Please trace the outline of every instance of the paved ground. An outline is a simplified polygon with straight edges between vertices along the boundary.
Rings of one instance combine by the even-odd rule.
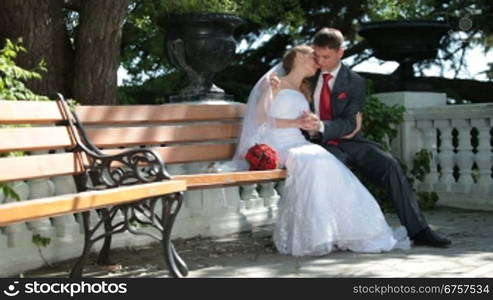
[[[198,238],[176,241],[175,245],[189,266],[190,270],[189,277],[486,277],[493,278],[493,212],[471,211],[447,208],[440,208],[424,213],[432,227],[452,240],[454,245],[446,250],[428,247],[414,247],[405,251],[400,250],[379,254],[365,254],[346,252],[337,252],[321,257],[312,257],[296,258],[278,254],[271,241],[271,226],[258,228],[252,233],[239,234],[220,239]],[[162,258],[160,247],[156,245],[137,249],[123,249],[113,252],[112,259],[119,264],[108,266],[99,266],[90,263],[86,268],[85,277],[168,277]],[[48,267],[23,274],[26,277],[65,277],[69,268],[73,261],[58,263],[55,267]],[[389,223],[398,225],[395,215],[387,215]]]

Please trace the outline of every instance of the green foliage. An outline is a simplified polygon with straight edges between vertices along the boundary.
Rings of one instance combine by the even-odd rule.
[[[129,105],[136,104],[162,104],[167,102],[168,96],[177,94],[182,88],[186,87],[187,82],[187,78],[184,73],[175,72],[167,74],[151,79],[140,85],[132,86],[124,86],[119,88],[119,95],[118,95],[120,104],[125,104]]]
[[[430,173],[430,164],[431,166],[433,156],[432,152],[426,149],[422,149],[416,153],[413,159],[413,164],[408,176],[411,183],[417,180],[422,182],[425,178],[426,175]],[[417,193],[419,204],[422,209],[425,210],[433,209],[439,199],[438,194],[434,192],[421,191]]]
[[[416,180],[417,180],[422,182],[427,174],[430,172],[430,165],[432,161],[432,154],[429,150],[423,149],[415,153],[410,171],[408,171],[409,168],[405,165],[401,164],[402,168],[407,175],[407,179],[412,186]],[[384,211],[389,212],[393,210],[393,203],[385,191],[374,183],[366,178],[359,176],[365,185],[375,197]],[[423,210],[430,210],[434,209],[439,198],[438,194],[435,192],[422,191],[416,192],[415,190],[419,206]]]
[[[0,100],[47,100],[49,98],[35,94],[25,86],[24,81],[31,79],[41,79],[41,75],[37,71],[47,71],[42,60],[37,68],[31,71],[22,68],[16,65],[15,59],[20,52],[25,52],[26,50],[22,46],[22,39],[20,39],[15,43],[8,39],[7,39],[4,47],[0,51]],[[0,183],[0,191],[7,197],[19,200],[19,197],[11,187],[4,183]],[[0,153],[0,157],[13,156],[22,156],[24,152],[11,152],[7,153]],[[6,126],[0,126],[1,127],[8,127]]]
[[[284,29],[288,29],[288,32],[296,33],[305,21],[305,13],[301,1],[297,0],[262,1],[257,0],[249,1],[243,1],[239,0],[239,10],[240,16],[250,23],[259,25],[266,28],[269,28],[273,25],[272,20],[278,18],[279,22],[274,25],[283,25]]]
[[[51,242],[51,238],[42,236],[38,234],[34,234],[32,238],[32,243],[38,247],[38,251],[40,255],[40,256],[43,260],[48,266],[53,267],[46,259],[43,254],[41,250],[42,247],[47,247]]]
[[[362,126],[365,136],[369,139],[383,145],[384,149],[389,151],[391,140],[397,136],[397,127],[403,120],[403,114],[405,110],[405,107],[396,105],[392,106],[388,106],[381,102],[374,96],[370,94],[367,98],[363,111],[363,122]]]
[[[367,15],[369,19],[373,21],[388,20],[415,20],[419,19],[424,20],[441,20],[452,21],[457,18],[463,17],[469,15],[482,6],[487,10],[487,7],[473,1],[462,1],[458,0],[454,1],[442,0],[368,0],[367,2],[368,8]]]
[[[7,198],[16,199],[14,200],[20,201],[20,199],[18,195],[8,184],[4,183],[0,183],[0,193],[4,193],[2,194]],[[24,152],[15,151],[17,152],[1,153],[0,154],[0,158],[3,157],[21,156],[24,155]],[[0,128],[5,127],[7,126],[0,126]]]
[[[39,247],[45,247],[50,244],[51,240],[51,238],[40,236],[42,235],[36,234],[32,236],[32,243],[38,246]]]
[[[67,104],[70,111],[74,112],[76,111],[76,107],[80,104],[74,99],[66,99]]]
[[[347,53],[357,53],[354,61],[362,62],[371,57],[363,47],[351,48],[362,40],[357,33],[360,22],[387,19],[406,19],[417,18],[421,19],[446,20],[452,25],[454,31],[460,31],[459,20],[465,16],[472,21],[472,29],[464,33],[468,36],[449,35],[441,42],[449,47],[437,60],[422,62],[414,66],[420,69],[431,67],[444,67],[444,59],[456,72],[467,70],[468,52],[462,51],[462,47],[470,49],[479,45],[485,45],[487,51],[493,44],[493,24],[490,20],[493,12],[490,3],[486,0],[479,1],[447,0],[363,0],[341,1],[273,0],[210,0],[206,1],[192,0],[144,0],[132,2],[123,30],[123,65],[130,75],[125,85],[137,87],[135,93],[145,81],[177,72],[167,59],[164,44],[166,28],[159,29],[157,20],[166,12],[197,12],[202,11],[233,12],[241,17],[244,21],[235,31],[235,38],[242,47],[237,49],[237,56],[235,64],[242,67],[234,70],[238,75],[239,80],[217,83],[231,94],[242,94],[245,87],[257,78],[259,72],[251,72],[253,68],[267,69],[278,61],[287,47],[295,44],[309,43],[315,31],[323,26],[332,26],[340,29],[345,34]],[[227,68],[215,76],[232,77],[231,69]],[[171,92],[163,88],[159,93],[163,94]],[[492,74],[493,65],[488,74]]]
[[[35,70],[26,70],[17,66],[15,62],[15,59],[20,52],[24,52],[26,51],[24,47],[22,47],[22,39],[19,39],[16,44],[7,38],[4,48],[0,50],[0,99],[5,100],[48,100],[47,97],[36,95],[25,86],[24,81],[31,79],[41,79],[41,75],[37,71],[46,71],[45,65],[44,61],[41,61]]]
[[[420,208],[423,210],[431,210],[435,208],[439,198],[438,194],[435,192],[427,192],[423,191],[417,193]]]
[[[122,65],[128,72],[130,79],[124,85],[139,87],[144,81],[167,75],[176,71],[167,59],[165,50],[166,24],[169,14],[191,12],[210,12],[235,13],[244,21],[235,32],[235,37],[237,41],[243,40],[249,45],[256,43],[263,35],[268,34],[274,37],[279,33],[295,37],[297,42],[306,38],[307,34],[300,34],[300,29],[306,21],[304,8],[299,0],[280,0],[276,1],[254,0],[250,1],[238,0],[219,0],[201,1],[197,0],[169,1],[137,1],[132,4],[123,29]],[[268,65],[275,62],[271,60],[260,62],[265,53],[249,52],[248,46],[240,51],[246,53],[241,58],[253,55],[253,65]],[[281,42],[268,51],[275,58],[281,57],[288,44],[292,44],[292,40],[274,39]],[[161,93],[169,92],[162,88]],[[243,58],[236,61],[243,62]]]
[[[370,19],[374,21],[381,20],[401,20],[424,19],[432,19],[435,17],[433,8],[434,0],[369,0],[368,5],[369,9],[368,14]]]
[[[160,6],[162,12],[167,14],[202,13],[214,12],[223,13],[237,13],[239,8],[237,1],[233,0],[209,0],[205,1],[201,0],[162,0]]]
[[[0,192],[4,194],[6,198],[9,198],[14,199],[18,201],[20,201],[20,199],[17,193],[8,185],[4,183],[0,183]]]
[[[411,170],[410,169],[410,174],[415,178],[420,181],[423,181],[425,177],[430,171],[430,165],[432,161],[432,156],[433,156],[431,151],[424,149],[422,149],[416,153],[413,159],[413,166]]]
[[[370,95],[367,98],[364,110],[363,125],[364,133],[367,138],[384,146],[388,152],[390,149],[390,141],[397,136],[397,127],[403,120],[403,115],[405,108],[401,106],[388,106],[379,101],[375,96]],[[412,165],[408,173],[407,171],[408,167],[403,165],[402,168],[407,174],[408,181],[412,184],[417,180],[421,182],[430,171],[430,165],[432,161],[432,154],[429,150],[423,149],[415,154]],[[391,211],[393,204],[385,191],[373,182],[362,176],[359,176],[370,191],[375,197],[384,211]],[[422,210],[433,209],[438,199],[438,195],[434,192],[423,192],[417,192],[418,202]]]
[[[390,141],[397,136],[397,128],[403,120],[403,116],[405,109],[403,106],[388,106],[381,102],[371,93],[372,89],[372,85],[370,81],[369,88],[370,92],[367,97],[363,111],[363,122],[362,126],[365,137],[383,146],[386,151],[390,151]],[[391,211],[393,206],[384,189],[380,188],[375,182],[363,176],[357,170],[353,170],[372,194],[378,201],[383,211]]]

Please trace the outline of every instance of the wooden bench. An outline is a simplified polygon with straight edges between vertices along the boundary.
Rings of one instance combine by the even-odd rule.
[[[104,149],[104,153],[113,154],[127,148],[143,147],[150,148],[158,153],[166,164],[225,161],[232,159],[236,148],[236,143],[239,135],[245,104],[230,102],[216,102],[200,103],[169,104],[157,106],[147,105],[121,106],[79,106],[76,110],[77,115],[86,132],[88,140],[100,149]],[[285,170],[279,170],[268,171],[229,172],[225,173],[178,175],[174,176],[175,179],[182,179],[186,181],[188,190],[213,188],[279,180],[285,179],[286,174]]]
[[[117,155],[123,151],[140,151],[149,150],[156,154],[167,164],[176,164],[230,160],[234,153],[244,109],[244,104],[229,102],[215,102],[213,103],[191,103],[159,105],[111,106],[78,106],[74,123],[81,141],[77,144],[84,145],[85,151],[100,155]],[[185,181],[187,190],[204,189],[283,180],[286,176],[286,170],[273,170],[271,171],[254,171],[176,175],[172,180],[178,182]],[[186,276],[186,265],[179,257],[173,245],[169,243],[172,254],[168,264],[172,275],[177,277]],[[111,240],[111,221],[114,216],[109,215],[105,228],[107,232],[100,258],[107,258]],[[84,166],[90,172],[102,169],[93,163],[98,161],[93,159],[86,162]],[[64,143],[60,141],[55,141],[54,134],[47,134],[48,136],[36,138],[40,141],[51,139],[53,143]],[[90,176],[96,184],[101,184],[98,180],[98,176]],[[101,209],[102,214],[109,214],[106,209]],[[63,147],[67,148],[74,147],[72,143]],[[164,239],[169,241],[171,232],[168,232],[168,236]],[[109,169],[98,173],[108,173]],[[106,186],[111,186],[107,181]]]
[[[115,155],[100,155],[91,151],[90,147],[82,142],[63,102],[54,102],[0,101],[0,125],[33,125],[28,127],[0,126],[0,154],[4,154],[0,159],[0,183],[63,175],[75,175],[81,192],[26,201],[16,201],[0,205],[0,226],[4,226],[37,219],[81,212],[84,220],[85,238],[83,253],[71,271],[71,277],[81,277],[84,264],[93,244],[98,240],[105,239],[100,261],[107,259],[111,233],[133,230],[130,224],[135,220],[135,211],[147,212],[147,224],[157,227],[163,234],[158,239],[162,242],[165,259],[171,270],[181,274],[187,274],[186,266],[173,248],[170,238],[173,223],[182,203],[182,192],[186,190],[186,183],[182,180],[171,180],[158,154],[146,149],[128,151]],[[89,171],[94,178],[99,178],[105,183],[90,192],[85,185]],[[113,226],[110,224],[111,218],[118,210],[123,212],[126,221]],[[90,225],[89,210],[95,209],[100,213],[103,221]],[[6,158],[5,154],[14,151],[23,151],[29,155]],[[153,212],[157,202],[162,202],[162,214],[158,215]],[[57,153],[45,153],[49,150]],[[103,226],[105,230],[97,230]]]

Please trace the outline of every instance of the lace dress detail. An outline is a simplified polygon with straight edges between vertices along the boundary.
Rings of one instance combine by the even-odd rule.
[[[388,251],[395,248],[410,248],[410,243],[404,228],[398,228],[399,238],[387,224],[378,204],[374,198],[349,169],[334,156],[320,146],[307,142],[300,130],[295,128],[272,129],[271,144],[279,153],[281,160],[288,170],[283,197],[279,205],[278,216],[274,231],[274,242],[279,252],[296,256],[315,255],[323,255],[338,249],[360,252],[375,252]],[[295,90],[286,89],[280,91],[276,96],[269,113],[274,118],[294,119],[309,109],[308,101],[301,93]]]

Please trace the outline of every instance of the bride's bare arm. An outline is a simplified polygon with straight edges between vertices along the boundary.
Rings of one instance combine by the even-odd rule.
[[[302,125],[301,120],[300,118],[294,119],[284,119],[276,118],[275,120],[276,124],[276,128],[301,128]]]

